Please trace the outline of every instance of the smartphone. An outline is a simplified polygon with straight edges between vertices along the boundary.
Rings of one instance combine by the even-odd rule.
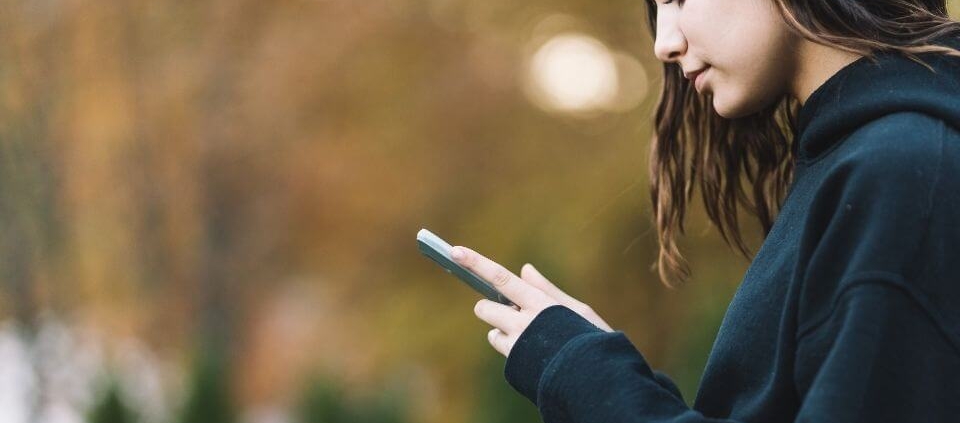
[[[426,229],[421,229],[417,234],[418,247],[423,254],[437,263],[449,273],[452,273],[476,291],[488,299],[509,306],[515,306],[512,302],[492,285],[469,270],[455,262],[450,255],[451,245],[446,242],[442,239]]]

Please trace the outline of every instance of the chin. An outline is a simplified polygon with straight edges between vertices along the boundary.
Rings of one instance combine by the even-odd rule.
[[[713,107],[717,114],[726,119],[734,119],[745,115],[737,106],[736,104],[731,104],[724,102],[722,97],[713,94],[712,101]]]
[[[763,110],[765,106],[763,102],[752,101],[748,98],[744,98],[739,96],[733,96],[733,98],[729,95],[714,93],[712,95],[712,104],[717,114],[726,119],[733,119],[748,116]]]

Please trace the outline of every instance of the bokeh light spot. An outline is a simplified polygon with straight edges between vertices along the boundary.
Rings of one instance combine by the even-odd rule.
[[[562,111],[587,111],[607,107],[616,101],[619,86],[618,73],[613,53],[602,43],[589,35],[573,32],[568,32],[555,35],[538,48],[531,58],[528,65],[526,90],[532,101],[544,109]]]

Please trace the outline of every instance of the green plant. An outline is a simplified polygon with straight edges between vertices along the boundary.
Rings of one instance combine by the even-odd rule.
[[[100,396],[89,412],[86,420],[90,423],[134,423],[139,421],[139,417],[124,401],[120,386],[112,376],[107,383]]]

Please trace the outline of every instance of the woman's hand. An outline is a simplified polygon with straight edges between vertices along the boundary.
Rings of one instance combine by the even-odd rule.
[[[564,293],[541,274],[530,263],[523,265],[520,278],[499,264],[466,247],[456,246],[450,251],[454,260],[493,285],[498,290],[516,305],[511,307],[485,299],[480,300],[475,306],[474,311],[477,317],[495,327],[488,334],[489,343],[500,353],[507,357],[520,335],[540,312],[550,306],[560,304],[574,311],[601,329],[610,332],[614,330],[588,306]]]

